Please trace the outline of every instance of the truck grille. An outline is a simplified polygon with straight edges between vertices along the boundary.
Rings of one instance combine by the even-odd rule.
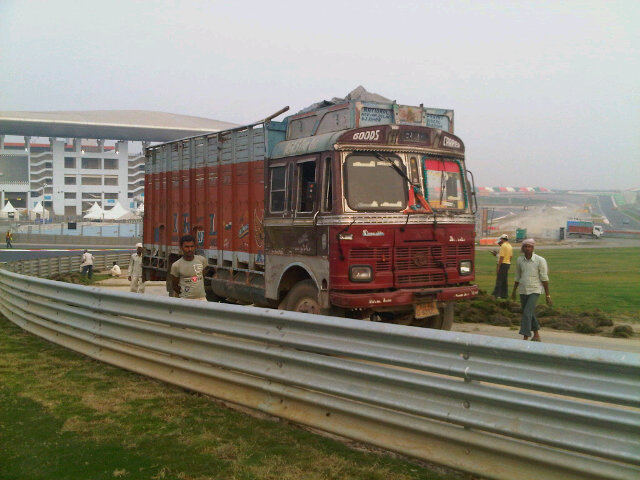
[[[458,263],[461,258],[471,259],[471,245],[451,245],[447,247],[445,263],[447,267],[457,267]]]
[[[395,265],[397,270],[408,270],[430,268],[438,267],[440,261],[442,256],[442,246],[421,246],[419,247],[400,247],[396,249]]]
[[[461,258],[470,259],[472,254],[472,245],[453,245],[430,245],[399,247],[395,249],[395,283],[397,287],[436,285],[444,285],[447,279],[443,268],[456,268]]]
[[[399,274],[397,277],[397,282],[398,286],[403,286],[419,284],[426,284],[439,283],[443,284],[445,280],[445,277],[443,273],[427,273],[421,274]]]
[[[350,250],[349,255],[349,260],[357,262],[366,263],[375,266],[375,270],[378,272],[383,271],[391,271],[391,255],[390,248],[386,247],[387,248],[355,248]]]

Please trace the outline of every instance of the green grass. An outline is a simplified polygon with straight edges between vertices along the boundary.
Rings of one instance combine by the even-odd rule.
[[[633,218],[638,221],[640,221],[640,214],[637,209],[632,206],[626,205],[627,206],[620,207],[620,211],[628,216]]]
[[[555,306],[577,312],[592,311],[598,309],[604,312],[623,315],[630,320],[640,321],[640,248],[594,248],[575,249],[571,248],[549,249],[540,248],[535,251],[548,261],[551,294]],[[491,293],[495,284],[496,258],[486,250],[476,250],[476,282],[481,289]],[[509,274],[509,293],[513,285],[515,257],[520,254],[517,246],[514,246],[514,259]]]
[[[103,364],[39,339],[0,317],[0,476],[3,480],[42,479],[70,480],[77,479],[178,479],[182,480],[231,479],[253,480],[272,479],[344,479],[391,480],[468,478],[454,473],[435,473],[418,463],[394,456],[353,449],[340,442],[317,435],[284,422],[256,418],[228,408],[205,396],[197,394]]]
[[[52,280],[63,281],[63,282],[86,285],[93,285],[101,281],[111,278],[111,275],[108,273],[96,273],[94,272],[91,279],[77,272],[59,275],[51,277]]]

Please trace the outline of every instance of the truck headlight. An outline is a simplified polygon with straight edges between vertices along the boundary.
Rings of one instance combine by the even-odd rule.
[[[349,277],[352,282],[369,282],[373,280],[373,275],[371,266],[365,265],[355,265],[350,267],[349,273]]]
[[[459,271],[460,275],[470,275],[472,272],[472,262],[469,260],[464,260],[459,263]]]

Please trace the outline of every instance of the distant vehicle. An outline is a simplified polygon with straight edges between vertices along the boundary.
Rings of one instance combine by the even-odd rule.
[[[623,218],[622,223],[626,225],[628,225],[630,222],[628,218]]]
[[[572,237],[583,237],[600,238],[604,234],[603,227],[599,225],[594,225],[592,221],[568,220],[566,229],[567,236]]]

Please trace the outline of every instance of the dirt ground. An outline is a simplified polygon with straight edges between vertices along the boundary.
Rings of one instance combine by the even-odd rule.
[[[591,335],[543,328],[540,332],[543,342],[591,348],[625,351],[636,353],[640,353],[640,339],[637,335],[631,338],[613,338],[596,335]],[[514,339],[519,339],[518,331],[509,327],[472,323],[454,323],[452,331]],[[108,279],[95,285],[120,291],[129,291],[129,281],[124,277]],[[145,294],[167,296],[165,281],[152,281],[146,283]]]
[[[616,338],[562,331],[541,328],[540,333],[543,342],[557,344],[600,349],[624,351],[636,353],[640,353],[640,339],[637,335],[631,338]],[[518,329],[512,329],[509,327],[495,326],[484,324],[458,323],[454,323],[453,331],[513,339],[518,339],[522,338],[518,333]]]

